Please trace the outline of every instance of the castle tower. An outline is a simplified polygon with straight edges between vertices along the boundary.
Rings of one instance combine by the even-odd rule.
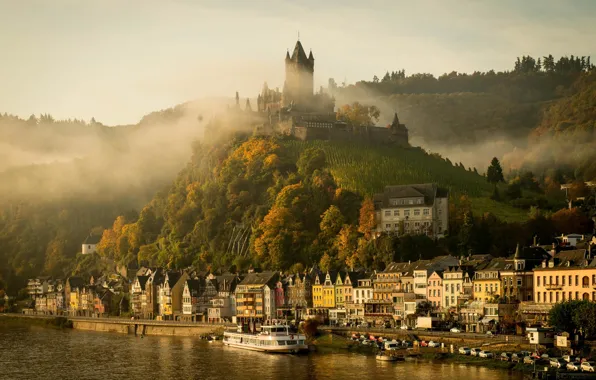
[[[305,104],[309,103],[313,95],[314,85],[314,58],[312,52],[307,56],[300,41],[298,40],[291,56],[288,51],[286,54],[285,63],[286,74],[284,84],[283,105],[287,107],[290,103],[299,104]]]

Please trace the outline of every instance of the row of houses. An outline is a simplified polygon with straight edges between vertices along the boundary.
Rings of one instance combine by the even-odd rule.
[[[70,277],[64,281],[42,278],[29,280],[28,291],[35,303],[36,311],[50,314],[91,315],[104,315],[125,309],[137,318],[166,320],[214,322],[261,323],[280,319],[298,321],[309,318],[320,318],[334,324],[406,325],[414,327],[418,316],[423,315],[460,325],[467,331],[482,331],[510,323],[544,323],[552,305],[567,300],[583,300],[596,301],[596,260],[588,248],[562,250],[554,246],[549,251],[539,246],[516,248],[515,254],[507,258],[494,258],[489,255],[471,255],[467,257],[440,256],[430,260],[391,263],[385,270],[376,272],[354,271],[320,271],[316,266],[300,274],[284,274],[280,272],[252,270],[245,274],[214,274],[192,270],[167,270],[160,268],[140,268],[130,281],[119,275],[105,276],[87,281],[79,277]]]

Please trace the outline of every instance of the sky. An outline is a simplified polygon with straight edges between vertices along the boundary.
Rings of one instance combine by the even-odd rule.
[[[349,83],[382,75],[387,71],[405,69],[407,73],[427,72],[437,75],[450,71],[466,72],[511,69],[517,56],[572,55],[596,57],[596,1],[590,0],[485,0],[394,0],[388,1],[318,0],[126,0],[0,0],[0,111],[27,117],[31,114],[50,113],[56,118],[95,119],[109,125],[135,123],[145,114],[191,100],[225,96],[256,97],[266,80],[270,87],[283,87],[285,50],[294,48],[298,35],[307,52],[312,49],[315,59],[315,86],[325,85],[330,77]]]

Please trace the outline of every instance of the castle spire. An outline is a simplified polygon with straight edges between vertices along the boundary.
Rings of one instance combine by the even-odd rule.
[[[394,118],[392,124],[394,126],[399,126],[400,123],[399,120],[397,113],[395,111],[394,116]]]
[[[312,54],[312,49],[310,49],[310,52],[308,58],[310,61],[314,61],[313,52]]]
[[[236,98],[235,96],[236,103],[236,107],[238,108],[240,107],[239,102],[239,93],[240,92],[236,91]]]
[[[245,111],[250,111],[248,112],[252,111],[252,109],[250,103],[250,99],[248,98],[247,97],[246,102]]]
[[[285,59],[286,61],[290,61],[291,60],[289,52],[289,49],[287,49],[287,51]]]

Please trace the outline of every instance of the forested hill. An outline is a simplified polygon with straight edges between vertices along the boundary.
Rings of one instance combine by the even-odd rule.
[[[294,270],[317,263],[323,268],[357,267],[378,268],[395,259],[416,259],[421,255],[431,257],[450,248],[440,246],[423,235],[398,239],[388,236],[373,240],[371,232],[374,227],[373,204],[368,195],[383,189],[385,185],[432,181],[450,189],[454,203],[452,210],[455,223],[463,213],[473,213],[475,197],[488,197],[492,189],[479,174],[417,148],[376,147],[363,144],[340,142],[301,142],[290,139],[254,138],[241,138],[224,145],[196,144],[191,162],[179,175],[167,192],[160,192],[143,208],[137,221],[118,217],[112,227],[104,232],[99,247],[99,255],[117,261],[181,268],[190,265],[204,269],[246,269],[252,265],[264,268]],[[503,228],[511,235],[510,239],[495,239],[495,243],[488,243],[487,250],[504,253],[515,246],[518,235]],[[494,212],[511,207],[494,202]],[[487,211],[484,203],[477,212],[482,216]],[[493,216],[490,223],[500,223]]]

